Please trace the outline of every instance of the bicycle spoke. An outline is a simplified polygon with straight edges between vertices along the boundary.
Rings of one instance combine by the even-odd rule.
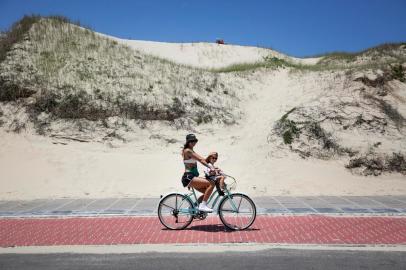
[[[231,209],[222,209],[222,211],[226,212],[230,212],[237,213],[235,210]]]
[[[244,229],[248,228],[254,221],[256,216],[256,209],[254,204],[250,198],[245,195],[236,193],[232,195],[232,200],[231,196],[224,200],[219,207],[220,218],[224,225],[231,229],[237,230]]]
[[[239,211],[239,209],[242,201],[242,197],[241,196],[240,200],[237,210],[238,213]]]
[[[192,203],[184,195],[178,194],[169,194],[161,200],[159,204],[158,211],[158,216],[162,224],[166,227],[170,229],[182,229],[188,226],[192,222],[193,218],[192,212],[189,210],[193,208]],[[176,207],[172,207],[173,204]]]
[[[162,205],[163,205],[174,210],[177,208],[174,208],[163,203],[159,204]]]

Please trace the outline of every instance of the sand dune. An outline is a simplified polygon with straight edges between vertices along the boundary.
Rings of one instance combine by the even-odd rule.
[[[180,150],[184,137],[190,130],[179,129],[164,123],[150,123],[145,130],[133,131],[137,134],[127,144],[114,141],[107,143],[92,142],[84,143],[63,139],[43,137],[26,133],[18,134],[1,132],[0,168],[2,185],[1,199],[77,197],[157,197],[161,194],[174,191],[186,192],[179,181],[184,167],[181,161]],[[280,195],[304,196],[311,195],[400,195],[406,193],[406,185],[405,176],[400,174],[385,174],[378,177],[371,176],[367,177],[354,174],[344,167],[345,161],[338,157],[331,160],[303,159],[296,154],[269,144],[268,137],[272,124],[291,107],[312,101],[320,97],[324,93],[315,91],[310,79],[305,85],[290,79],[288,70],[283,70],[261,78],[263,82],[249,83],[251,93],[244,100],[246,115],[237,126],[225,127],[207,124],[196,127],[194,131],[200,139],[195,151],[203,155],[215,150],[220,153],[218,165],[228,173],[236,177],[238,181],[238,189],[253,196]],[[174,143],[167,143],[163,138],[178,141]],[[384,146],[391,142],[383,141]],[[248,89],[243,87],[241,91]]]
[[[314,64],[321,58],[297,58],[288,56],[271,49],[247,46],[243,46],[228,44],[224,45],[220,44],[203,42],[189,43],[172,43],[148,41],[136,40],[131,40],[121,39],[105,35],[102,35],[113,39],[132,48],[141,52],[173,61],[177,63],[202,68],[223,68],[234,64],[247,63],[254,63],[259,61],[263,61],[264,57],[278,57],[284,59],[288,59],[294,62],[305,64]]]
[[[362,176],[345,168],[349,156],[332,155],[326,160],[312,156],[304,158],[293,150],[325,151],[317,143],[299,137],[290,145],[285,144],[282,137],[273,135],[275,123],[292,108],[301,108],[300,112],[310,113],[314,121],[331,117],[319,127],[334,134],[338,145],[365,152],[372,151],[387,153],[406,150],[405,129],[401,121],[405,111],[406,85],[398,80],[392,80],[382,89],[366,85],[362,81],[363,76],[382,76],[374,70],[362,71],[357,75],[344,70],[295,70],[285,66],[251,70],[239,73],[212,73],[187,67],[218,68],[240,63],[255,63],[270,55],[310,65],[315,64],[320,58],[300,59],[290,57],[269,49],[241,46],[204,43],[165,43],[117,39],[103,35],[110,40],[103,40],[99,49],[75,55],[71,53],[68,61],[55,76],[57,82],[49,81],[47,86],[55,85],[56,92],[63,83],[69,83],[93,97],[106,93],[101,100],[91,100],[98,108],[116,103],[102,103],[122,96],[135,101],[150,102],[165,109],[173,109],[172,98],[177,96],[186,106],[180,117],[174,119],[126,118],[122,115],[107,115],[105,119],[77,119],[53,118],[51,114],[41,113],[32,121],[26,108],[35,101],[35,95],[20,103],[0,101],[0,200],[71,197],[155,197],[171,191],[187,192],[180,183],[183,167],[180,152],[186,133],[194,132],[200,140],[195,150],[203,156],[214,150],[220,152],[218,166],[238,179],[238,190],[253,196],[282,195],[391,195],[406,194],[406,177],[399,173],[384,173],[378,176]],[[39,61],[23,50],[33,45],[28,42],[15,49],[16,57],[0,63],[6,77],[27,61]],[[390,119],[376,104],[384,104],[395,119]],[[82,64],[90,74],[76,74],[83,70],[68,69]],[[144,54],[156,56],[175,62],[163,63]],[[127,45],[138,52],[122,47],[117,48],[111,40]],[[31,70],[23,74],[9,78],[30,78]],[[94,49],[95,38],[86,40],[86,45]],[[202,114],[209,115],[209,121],[193,118]],[[215,121],[226,116],[236,122]],[[349,122],[347,127],[337,123],[337,119]],[[99,56],[109,49],[111,53],[105,58]],[[294,119],[298,122],[303,120],[298,112]],[[369,95],[376,95],[376,100],[365,99]],[[361,114],[362,123],[354,124]],[[60,33],[73,30],[69,26]],[[107,67],[106,76],[100,71]],[[188,66],[179,68],[175,63]],[[121,63],[114,63],[116,56]],[[93,89],[95,85],[103,90]],[[81,61],[86,56],[89,61]],[[38,130],[45,135],[37,135]],[[51,66],[50,71],[57,67]]]

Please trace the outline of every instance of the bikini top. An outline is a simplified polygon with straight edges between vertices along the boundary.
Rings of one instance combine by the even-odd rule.
[[[197,160],[193,158],[185,160],[183,160],[184,164],[197,164]]]
[[[184,160],[186,159],[183,160],[183,161],[185,165],[188,164],[196,164],[197,166],[197,160],[192,157],[192,158]]]

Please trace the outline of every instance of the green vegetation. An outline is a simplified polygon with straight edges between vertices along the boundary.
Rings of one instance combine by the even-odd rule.
[[[58,93],[51,91],[44,91],[37,98],[36,102],[32,104],[31,109],[32,115],[37,115],[43,112],[49,113],[58,118],[73,119],[102,120],[114,116],[123,116],[130,119],[153,120],[166,120],[171,121],[184,115],[185,111],[179,99],[173,97],[173,103],[169,106],[161,108],[152,106],[148,104],[141,104],[136,101],[132,101],[128,99],[123,95],[114,96],[106,96],[106,93],[101,94],[97,99],[83,90],[76,91],[70,87],[62,93]]]
[[[311,136],[311,138],[312,138],[319,141],[321,145],[323,150],[332,150],[337,152],[341,151],[339,146],[334,140],[331,134],[327,132],[321,127],[319,122],[312,121],[307,123],[306,123],[305,127]]]
[[[276,123],[274,127],[275,134],[282,137],[284,144],[290,145],[291,149],[295,152],[298,152],[302,157],[306,157],[313,155],[324,158],[336,153],[340,154],[347,153],[351,153],[351,150],[344,148],[337,144],[332,134],[321,127],[320,122],[310,118],[311,117],[305,117],[307,120],[299,122],[289,119],[290,114],[298,110],[295,106],[280,118]],[[313,145],[313,150],[302,150],[304,144],[310,149],[309,145]],[[296,139],[300,142],[299,146],[292,146],[292,144]],[[316,151],[312,154],[308,151]]]
[[[72,21],[66,17],[62,16],[52,16],[43,17],[39,15],[25,15],[24,17],[12,25],[10,29],[4,33],[4,36],[0,38],[0,63],[6,58],[7,54],[12,48],[14,44],[21,42],[28,33],[32,26],[33,25],[38,22],[42,19],[49,19],[53,22],[57,24],[62,24],[60,23],[68,24],[66,23],[73,24],[79,26],[84,27],[79,21],[75,22]]]
[[[402,42],[398,43],[386,43],[382,44],[356,52],[347,52],[339,51],[331,52],[320,54],[318,54],[306,57],[307,58],[311,58],[320,57],[333,59],[342,60],[354,60],[356,56],[361,56],[367,53],[372,53],[385,54],[391,51],[399,49],[399,47],[406,46],[406,42]]]
[[[0,63],[6,60],[7,55],[10,54],[12,58],[20,52],[23,49],[17,46],[13,48],[13,46],[30,39],[29,38],[29,33],[33,26],[38,24],[42,19],[48,19],[54,23],[52,24],[64,24],[68,23],[80,26],[80,22],[71,22],[68,18],[61,16],[54,16],[42,17],[38,15],[32,15],[28,16],[26,15],[20,20],[13,24],[9,30],[4,33],[4,36],[0,38]],[[2,76],[0,78],[0,101],[13,101],[22,98],[28,97],[34,94],[35,92],[33,85],[26,85],[13,78],[6,78]],[[57,71],[66,63],[66,59],[64,59],[58,54],[52,51],[42,51],[40,54],[40,66],[45,73],[51,76]],[[22,63],[16,63],[15,66],[16,71],[23,72],[25,68]],[[32,74],[33,80],[38,81],[42,79],[37,74]],[[27,67],[32,69],[32,66]]]
[[[379,154],[369,153],[359,157],[352,158],[346,166],[346,168],[351,169],[361,169],[361,173],[364,175],[372,175],[376,176],[380,175],[385,172],[397,172],[406,175],[406,159],[405,155],[400,152],[396,153],[386,154]]]
[[[405,78],[405,70],[402,65],[399,64],[392,67],[392,78],[395,79],[400,80],[398,81],[404,82],[406,81]]]
[[[282,137],[285,144],[292,144],[293,141],[295,137],[297,137],[300,133],[300,129],[295,121],[288,119],[289,114],[290,114],[297,109],[293,108],[285,114],[277,121],[276,126],[275,128]]]
[[[25,98],[30,96],[35,93],[35,91],[29,88],[25,87],[13,82],[7,82],[0,78],[0,101],[14,101],[20,98]]]
[[[345,69],[351,68],[362,69],[374,67],[377,67],[394,63],[404,63],[406,60],[406,54],[400,50],[406,45],[406,43],[387,43],[374,47],[370,48],[357,52],[352,53],[346,52],[333,52],[318,56],[323,58],[316,64],[325,67],[341,67]]]
[[[36,15],[32,15],[34,16],[25,16],[20,20],[12,25],[9,31],[6,31],[4,36],[0,40],[0,62],[1,62],[6,58],[7,54],[11,49],[13,45],[21,41],[34,23],[39,21],[40,17]]]
[[[42,112],[50,116],[50,121],[62,118],[67,119],[84,119],[92,121],[101,120],[115,116],[131,119],[173,121],[179,118],[186,118],[193,122],[182,120],[178,123],[208,123],[212,121],[227,123],[233,123],[239,114],[238,100],[232,89],[222,82],[217,74],[201,69],[187,67],[162,59],[141,53],[83,27],[78,27],[79,23],[72,23],[65,17],[29,17],[16,24],[24,24],[26,31],[16,41],[14,48],[0,64],[0,101],[18,101],[26,107],[34,124],[41,122],[37,119]],[[220,97],[221,102],[212,97]]]
[[[406,120],[400,112],[394,107],[386,101],[382,99],[369,94],[365,94],[364,97],[369,100],[373,102],[387,117],[389,119],[393,122],[399,131],[403,128],[406,123]],[[362,115],[360,115],[357,119],[356,123],[363,122],[365,121],[363,120],[362,119]]]
[[[295,71],[314,71],[337,70],[361,70],[386,67],[391,64],[397,64],[397,67],[406,62],[406,53],[400,54],[394,52],[400,48],[406,48],[406,43],[387,43],[358,52],[353,53],[345,52],[335,52],[314,56],[315,57],[321,57],[321,60],[314,65],[297,63],[288,60],[270,56],[264,57],[263,61],[259,61],[255,63],[244,63],[232,65],[223,68],[213,69],[211,71],[220,73],[233,72],[241,72],[253,70],[260,68],[276,69],[279,68],[290,68]],[[402,78],[402,70],[395,70],[396,74]],[[368,58],[371,60],[363,60],[363,58]]]
[[[234,72],[241,72],[250,70],[254,70],[259,68],[264,67],[264,63],[260,62],[255,62],[257,63],[244,63],[231,65],[223,68],[213,69],[210,70],[213,72],[223,73]]]
[[[268,57],[264,57],[264,60],[259,62],[253,63],[243,63],[239,64],[231,65],[227,67],[215,69],[211,69],[212,72],[224,73],[231,72],[240,72],[258,69],[259,68],[264,68],[275,69],[289,67],[299,67],[303,68],[305,66],[294,64],[284,59],[282,59],[272,56],[266,56]]]

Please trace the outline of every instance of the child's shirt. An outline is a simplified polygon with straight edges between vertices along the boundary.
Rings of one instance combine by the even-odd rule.
[[[209,167],[205,167],[204,170],[205,176],[211,176],[210,172],[214,170],[215,168],[213,164],[209,163],[208,164]]]

